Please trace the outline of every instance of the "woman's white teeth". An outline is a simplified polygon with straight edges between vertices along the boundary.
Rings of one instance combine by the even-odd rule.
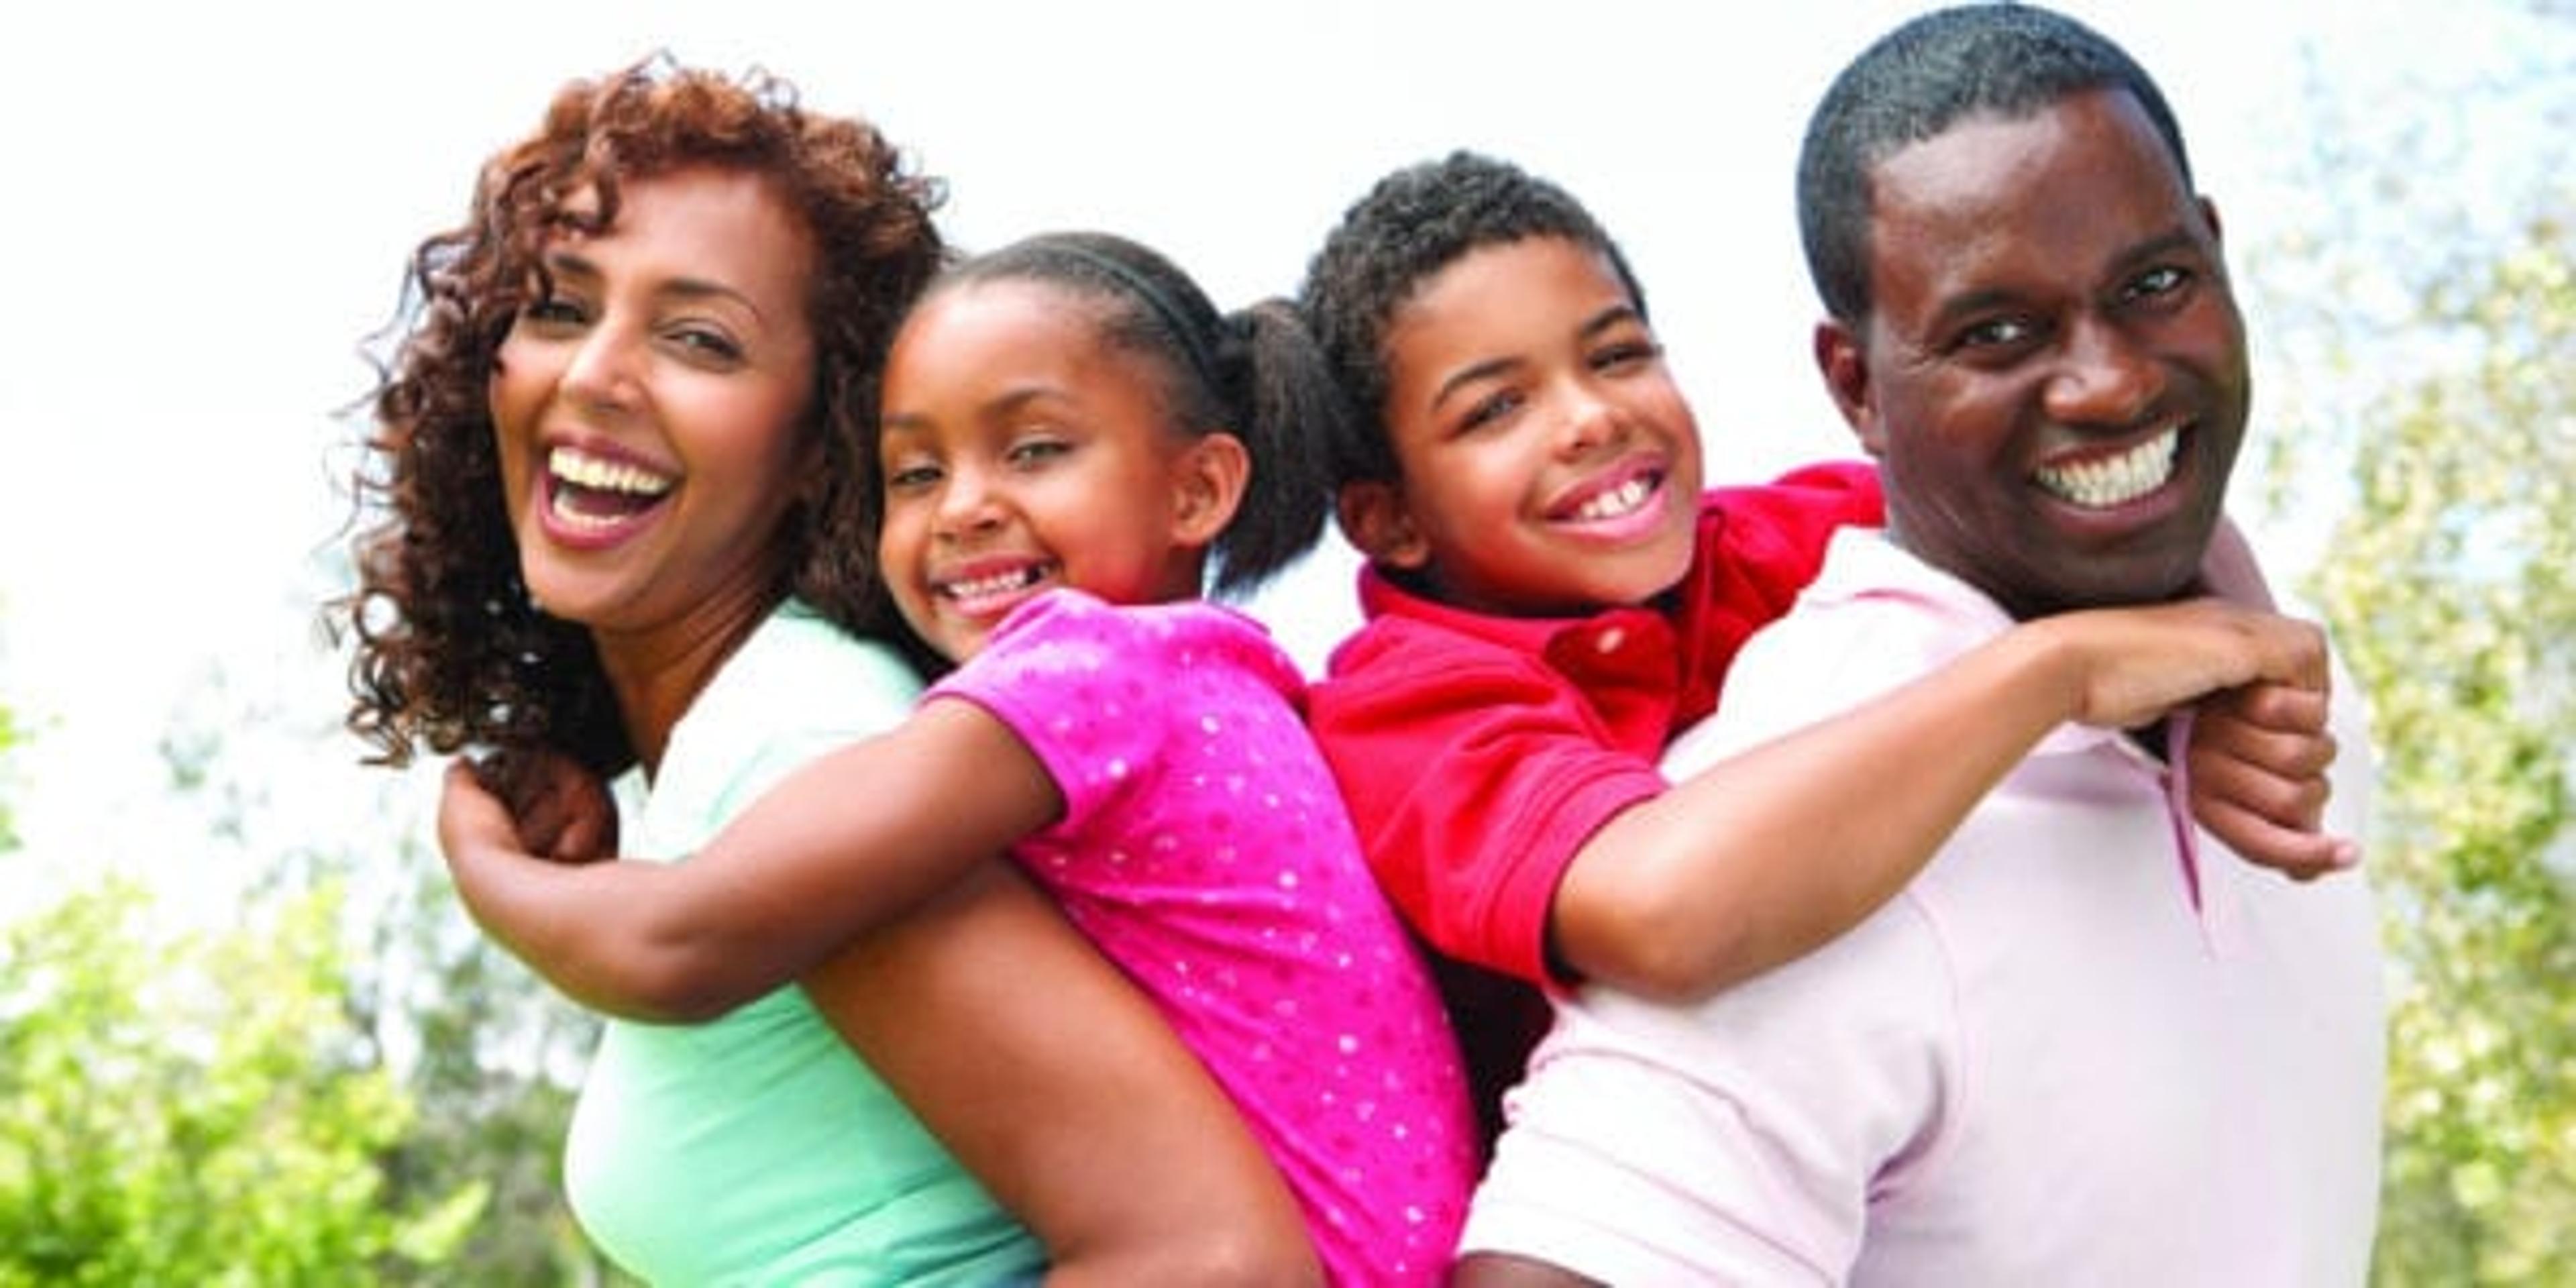
[[[2041,488],[2068,502],[2088,508],[2106,508],[2130,502],[2160,488],[2171,477],[2180,429],[2170,428],[2127,451],[2114,456],[2066,466],[2043,466],[2035,472]]]
[[[1582,521],[1596,521],[1618,517],[1632,512],[1642,505],[1651,490],[1649,481],[1643,477],[1635,477],[1618,486],[1595,495],[1578,507],[1575,518]]]
[[[548,454],[548,469],[559,480],[585,489],[651,498],[668,492],[673,484],[671,479],[630,463],[593,456],[570,447],[558,446]]]

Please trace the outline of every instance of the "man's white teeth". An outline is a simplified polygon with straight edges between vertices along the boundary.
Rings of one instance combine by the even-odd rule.
[[[2107,508],[2130,502],[2162,487],[2171,476],[2179,437],[2179,428],[2170,428],[2120,455],[2066,466],[2042,466],[2035,475],[2044,490],[2072,504],[2088,508]]]
[[[657,497],[669,491],[673,484],[671,479],[626,462],[593,456],[567,446],[557,446],[548,455],[548,469],[558,479],[584,489],[643,497]]]
[[[968,600],[1009,593],[1033,584],[1038,574],[1037,568],[1029,567],[946,584],[945,591],[951,599]]]
[[[1632,512],[1642,505],[1652,489],[1649,480],[1641,476],[1632,478],[1621,485],[1590,497],[1576,511],[1576,519],[1583,521],[1595,521],[1615,518]]]

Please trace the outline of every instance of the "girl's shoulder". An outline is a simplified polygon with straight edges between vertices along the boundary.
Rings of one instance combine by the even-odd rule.
[[[1230,667],[1248,671],[1289,693],[1302,689],[1302,673],[1262,622],[1244,612],[1216,602],[1197,600],[1117,606],[1079,589],[1060,588],[1016,608],[968,667],[1091,673],[1111,669],[1141,675],[1159,671]]]

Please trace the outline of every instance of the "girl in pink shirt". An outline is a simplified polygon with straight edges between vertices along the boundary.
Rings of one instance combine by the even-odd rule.
[[[555,863],[525,853],[513,818],[467,774],[451,775],[440,835],[463,898],[486,928],[582,1001],[644,1018],[703,1018],[797,978],[853,938],[898,916],[1005,848],[1150,997],[1234,1099],[1303,1205],[1320,1261],[1335,1283],[1437,1283],[1445,1277],[1475,1168],[1475,1141],[1457,1052],[1426,969],[1370,875],[1337,790],[1300,717],[1300,674],[1257,623],[1198,594],[1249,587],[1301,553],[1319,533],[1329,495],[1295,444],[1340,408],[1319,356],[1282,303],[1222,316],[1188,277],[1150,249],[1103,234],[1048,234],[966,262],[918,303],[889,352],[875,452],[886,506],[877,561],[903,619],[936,653],[960,663],[896,732],[819,759],[771,791],[688,863]],[[1148,1160],[1102,1159],[1102,1183]]]

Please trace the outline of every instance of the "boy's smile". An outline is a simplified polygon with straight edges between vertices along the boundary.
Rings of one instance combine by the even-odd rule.
[[[1440,599],[1477,611],[1519,616],[1585,615],[1607,606],[1642,603],[1680,580],[1691,558],[1702,478],[1696,423],[1663,362],[1661,348],[1607,259],[1569,238],[1539,236],[1476,249],[1429,278],[1391,319],[1384,335],[1390,392],[1384,414],[1403,482],[1354,484],[1344,492],[1344,525],[1356,544],[1380,564],[1418,575]]]

